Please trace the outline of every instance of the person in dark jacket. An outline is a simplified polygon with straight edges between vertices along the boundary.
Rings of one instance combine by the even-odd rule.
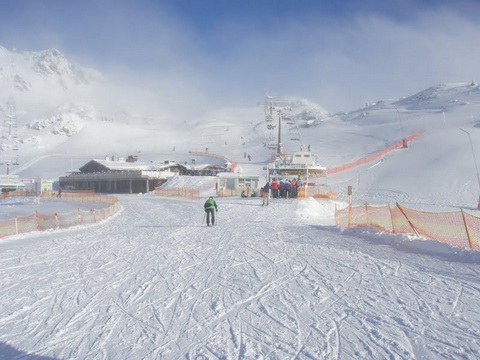
[[[209,197],[206,201],[204,205],[204,209],[206,213],[206,216],[207,226],[210,226],[210,222],[212,226],[215,225],[215,212],[219,210],[218,209],[217,205],[213,197]]]
[[[290,180],[286,180],[284,183],[284,192],[285,196],[287,199],[291,197],[291,184]]]
[[[267,181],[263,188],[262,187],[263,193],[263,204],[261,205],[269,205],[270,193],[270,183]]]

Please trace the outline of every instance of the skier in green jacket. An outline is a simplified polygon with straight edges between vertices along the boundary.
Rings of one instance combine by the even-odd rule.
[[[211,226],[215,225],[215,212],[219,210],[218,209],[217,205],[213,197],[211,195],[206,201],[204,205],[204,209],[206,213],[206,216],[207,226],[210,226],[210,218],[211,220]]]

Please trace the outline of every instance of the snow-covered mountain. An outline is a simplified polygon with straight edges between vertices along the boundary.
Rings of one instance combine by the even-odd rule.
[[[2,159],[17,156],[20,164],[11,170],[23,177],[45,176],[56,178],[69,170],[78,168],[93,157],[102,158],[106,155],[126,156],[133,153],[139,155],[140,160],[157,160],[162,157],[188,159],[191,152],[208,150],[236,161],[242,160],[247,152],[260,170],[271,159],[272,151],[266,144],[276,140],[280,118],[283,146],[287,153],[310,147],[322,165],[329,167],[341,165],[375,153],[418,131],[424,131],[424,135],[412,143],[409,148],[387,156],[379,166],[352,170],[348,182],[355,184],[358,200],[377,198],[393,201],[409,198],[416,203],[433,203],[432,199],[445,204],[472,204],[472,193],[477,193],[479,185],[476,177],[475,146],[480,140],[480,89],[475,81],[450,84],[439,84],[400,99],[385,99],[366,104],[363,108],[331,114],[318,103],[292,96],[259,96],[259,103],[247,108],[218,108],[192,118],[168,115],[149,103],[148,91],[128,93],[131,103],[126,104],[119,95],[122,89],[117,89],[99,72],[72,64],[58,50],[18,53],[0,48],[0,109],[2,116]],[[341,194],[345,192],[347,179],[336,181],[333,175],[326,182]],[[15,114],[18,137],[6,136],[8,125]],[[105,91],[117,95],[111,97],[97,96]],[[245,164],[244,168],[256,172]],[[131,104],[144,104],[136,107]]]
[[[92,69],[80,67],[72,63],[59,51],[55,49],[43,50],[44,51],[18,53],[13,51],[11,52],[0,46],[0,81],[2,94],[10,92],[12,96],[17,92],[26,92],[37,93],[43,90],[45,83],[52,87],[58,87],[67,90],[79,85],[88,85],[102,80],[102,75],[98,72]]]
[[[79,66],[68,60],[60,51],[53,49],[34,52],[32,51],[20,53],[0,47],[0,111],[2,123],[2,148],[6,150],[18,147],[20,156],[25,156],[24,162],[30,157],[58,151],[58,147],[64,148],[68,146],[70,151],[87,152],[122,151],[115,148],[117,142],[124,143],[123,136],[107,138],[103,141],[92,141],[89,146],[77,139],[71,143],[80,142],[82,147],[75,149],[69,144],[65,144],[69,138],[85,130],[83,135],[88,137],[99,128],[103,128],[107,122],[112,129],[117,125],[127,134],[136,133],[142,126],[155,124],[167,128],[161,113],[152,115],[152,111],[139,104],[142,99],[135,99],[135,90],[116,85],[96,70]],[[108,134],[117,133],[116,128]],[[152,129],[145,129],[145,134]]]
[[[79,132],[87,122],[95,120],[98,116],[93,105],[83,101],[85,95],[104,82],[102,75],[93,69],[83,68],[68,61],[62,53],[55,49],[33,52],[19,53],[0,47],[0,108],[2,116],[2,139],[4,151],[17,147],[27,154],[37,153],[43,148],[50,150],[48,144],[55,145],[62,142],[65,138]],[[55,138],[51,135],[57,135],[57,141],[50,141]]]

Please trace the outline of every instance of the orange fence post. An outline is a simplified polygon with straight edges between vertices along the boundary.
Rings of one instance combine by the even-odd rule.
[[[348,228],[352,227],[351,226],[352,214],[352,187],[350,184],[347,189],[348,197]]]
[[[339,222],[337,214],[337,205],[335,202],[335,212],[334,210],[335,218],[335,225],[338,227],[339,226]]]
[[[392,233],[394,234],[396,233],[395,228],[394,221],[394,217],[392,211],[392,209],[389,205],[388,209],[389,208],[390,217],[392,226]]]
[[[82,215],[80,208],[77,208],[77,212],[78,222],[79,224],[83,224],[83,220]]]
[[[397,207],[404,216],[407,221],[411,227],[414,231],[416,235],[420,237],[420,235],[417,230],[408,217],[405,213],[404,209],[397,203],[396,204]]]
[[[463,209],[461,209],[462,218],[465,228],[466,233],[469,246],[470,249],[472,249],[472,244],[470,235],[466,221]]]
[[[370,225],[369,217],[368,206],[367,202],[365,202],[365,216],[367,225]]]

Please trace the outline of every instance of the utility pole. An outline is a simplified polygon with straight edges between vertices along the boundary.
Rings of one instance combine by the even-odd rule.
[[[1,137],[0,142],[5,148],[7,150],[0,160],[0,164],[3,164],[7,166],[7,176],[10,172],[9,165],[18,165],[18,154],[14,154],[19,150],[18,143],[18,139],[16,111],[16,107],[14,98],[10,97],[6,104],[6,108],[4,112],[4,116],[3,125],[1,129]]]
[[[277,156],[280,157],[283,155],[283,148],[281,134],[281,110],[278,111],[279,116],[278,135],[277,152]]]

